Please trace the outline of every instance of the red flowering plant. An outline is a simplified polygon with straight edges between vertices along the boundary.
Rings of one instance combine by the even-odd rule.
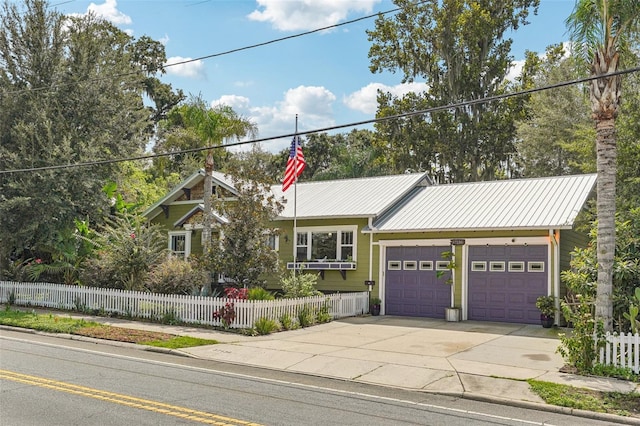
[[[220,320],[225,330],[228,329],[235,319],[236,318],[235,305],[233,301],[224,303],[226,304],[212,315],[215,320]],[[225,294],[227,299],[246,300],[248,296],[248,288],[241,288],[229,287],[224,289]]]

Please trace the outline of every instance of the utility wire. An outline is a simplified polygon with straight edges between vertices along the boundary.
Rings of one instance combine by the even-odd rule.
[[[192,62],[216,57],[251,49],[300,37],[324,31],[375,17],[380,15],[384,15],[402,10],[400,8],[396,8],[387,11],[379,12],[328,26],[280,38],[275,39],[268,41],[218,53],[187,60],[166,65],[165,68],[167,67],[186,64]],[[417,3],[418,4],[424,3],[428,0],[424,0]]]
[[[393,115],[312,130],[285,134],[277,136],[212,146],[183,150],[167,153],[149,154],[138,156],[116,159],[100,160],[71,164],[7,170],[0,170],[0,175],[14,173],[20,173],[63,169],[111,164],[129,161],[133,161],[165,157],[231,147],[252,144],[303,135],[319,133],[351,127],[356,127],[361,125],[381,122],[457,108],[500,100],[512,97],[527,95],[547,90],[555,89],[588,82],[599,79],[633,73],[640,71],[640,66],[603,75],[593,76],[561,82],[545,86],[534,88],[456,103],[410,112]]]
[[[264,46],[328,30],[336,28],[354,23],[381,15],[385,15],[399,11],[402,8],[397,8],[386,11],[379,12],[339,23],[288,36],[275,39],[259,43],[212,54],[169,64],[164,64],[163,68],[167,68],[227,55]],[[9,91],[0,92],[0,96],[5,95],[17,95],[30,92],[45,92],[60,87],[66,86],[68,84],[52,84],[51,86],[47,86]],[[97,77],[86,81],[90,83],[94,83],[106,80],[112,80],[116,78],[137,75],[138,71],[123,73],[105,77]],[[424,3],[429,0],[424,0],[417,3]]]

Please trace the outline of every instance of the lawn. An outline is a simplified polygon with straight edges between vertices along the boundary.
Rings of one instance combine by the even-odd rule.
[[[640,394],[634,393],[602,392],[588,389],[553,383],[534,380],[528,380],[531,389],[543,399],[546,403],[554,405],[596,412],[606,413],[624,416],[640,417]]]
[[[181,336],[165,333],[125,328],[106,325],[91,321],[49,314],[39,314],[17,310],[5,309],[0,312],[0,325],[5,325],[36,330],[53,333],[63,333],[102,339],[175,349],[214,344],[218,341],[185,336]]]

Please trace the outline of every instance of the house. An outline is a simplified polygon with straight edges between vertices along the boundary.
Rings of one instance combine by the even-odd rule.
[[[320,278],[318,288],[325,292],[370,290],[382,299],[382,314],[444,318],[445,307],[460,307],[461,319],[539,324],[539,312],[534,304],[539,295],[564,295],[566,291],[560,281],[560,271],[568,268],[572,249],[587,244],[587,236],[574,230],[575,219],[594,190],[596,174],[441,185],[433,185],[426,174],[415,173],[390,176],[299,183],[283,194],[279,185],[272,186],[272,192],[285,200],[285,209],[274,222],[280,233],[273,245],[288,268],[319,272]],[[201,249],[202,182],[205,173],[200,170],[143,213],[151,220],[167,226],[169,247],[177,254],[185,256]],[[234,189],[223,175],[214,172],[214,192],[232,201]],[[274,288],[279,284],[273,280],[269,285]],[[225,218],[217,216],[216,221],[225,222]]]

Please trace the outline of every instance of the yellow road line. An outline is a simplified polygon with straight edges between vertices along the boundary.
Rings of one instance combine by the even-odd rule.
[[[27,384],[87,397],[127,406],[146,410],[190,420],[197,422],[219,426],[230,426],[234,425],[253,426],[261,426],[257,423],[249,422],[183,407],[166,404],[161,402],[143,399],[135,397],[67,383],[35,376],[32,376],[0,369],[0,379],[10,380],[16,382]]]

